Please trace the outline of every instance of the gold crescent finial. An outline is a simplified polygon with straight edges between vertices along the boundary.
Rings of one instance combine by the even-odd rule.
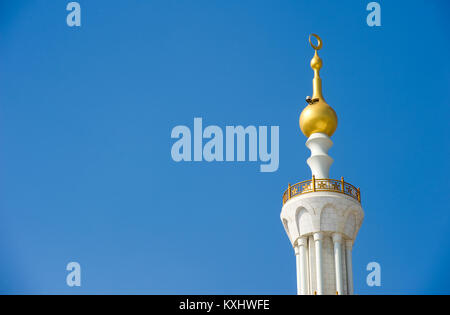
[[[309,41],[310,45],[314,48],[315,52],[313,58],[312,58],[310,63],[311,67],[314,71],[313,88],[313,98],[319,98],[323,99],[321,81],[319,72],[322,67],[322,59],[318,56],[318,52],[322,47],[323,43],[321,38],[316,34],[312,33],[309,37]],[[312,36],[313,37],[317,39],[317,45],[314,44],[312,40]]]
[[[309,42],[313,49],[318,50],[320,50],[322,47],[323,43],[320,37],[316,34],[312,33],[313,34],[310,34],[309,38]],[[311,37],[315,37],[317,40],[317,46],[312,43]]]

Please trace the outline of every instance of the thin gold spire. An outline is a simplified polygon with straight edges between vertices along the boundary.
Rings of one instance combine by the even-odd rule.
[[[322,67],[323,63],[321,58],[318,56],[318,52],[322,47],[323,43],[320,37],[316,34],[311,34],[309,37],[309,42],[315,51],[314,57],[312,58],[310,63],[311,67],[314,71],[313,88],[313,94],[312,98],[315,99],[319,98],[323,100],[324,100],[324,98],[322,94],[322,85],[320,76],[319,72]],[[317,46],[313,44],[312,40],[312,36],[316,38],[318,42]]]

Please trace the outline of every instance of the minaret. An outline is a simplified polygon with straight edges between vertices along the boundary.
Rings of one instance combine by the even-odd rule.
[[[283,205],[280,217],[296,254],[297,286],[299,295],[336,295],[342,295],[353,294],[352,257],[352,246],[363,220],[364,214],[361,204],[360,190],[345,181],[343,177],[339,180],[329,178],[329,170],[333,160],[327,153],[333,143],[330,138],[337,128],[337,116],[334,110],[326,103],[322,93],[322,86],[319,72],[322,66],[322,61],[317,52],[322,48],[322,40],[315,34],[310,34],[309,41],[315,52],[314,56],[311,61],[311,67],[314,71],[313,88],[313,96],[307,99],[308,104],[300,115],[300,127],[303,133],[307,138],[306,145],[311,152],[311,156],[306,160],[312,172],[312,178],[289,186],[283,195]],[[310,37],[315,37],[318,43],[314,46]]]

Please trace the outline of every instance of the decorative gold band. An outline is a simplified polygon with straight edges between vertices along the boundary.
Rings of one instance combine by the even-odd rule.
[[[313,176],[312,180],[307,180],[297,183],[293,185],[288,184],[288,188],[283,194],[283,205],[290,199],[297,195],[315,192],[325,191],[341,193],[352,197],[361,203],[361,196],[360,189],[355,187],[349,183],[345,182],[343,176],[341,180],[329,179],[317,179]]]

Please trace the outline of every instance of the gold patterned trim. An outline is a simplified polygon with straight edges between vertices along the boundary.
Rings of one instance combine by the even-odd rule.
[[[298,195],[314,192],[325,191],[341,193],[352,197],[356,200],[361,203],[361,196],[360,189],[355,187],[349,183],[345,182],[343,177],[341,177],[341,180],[329,179],[317,179],[313,176],[312,180],[307,180],[297,183],[293,185],[288,184],[288,188],[283,194],[283,205],[290,199]]]

